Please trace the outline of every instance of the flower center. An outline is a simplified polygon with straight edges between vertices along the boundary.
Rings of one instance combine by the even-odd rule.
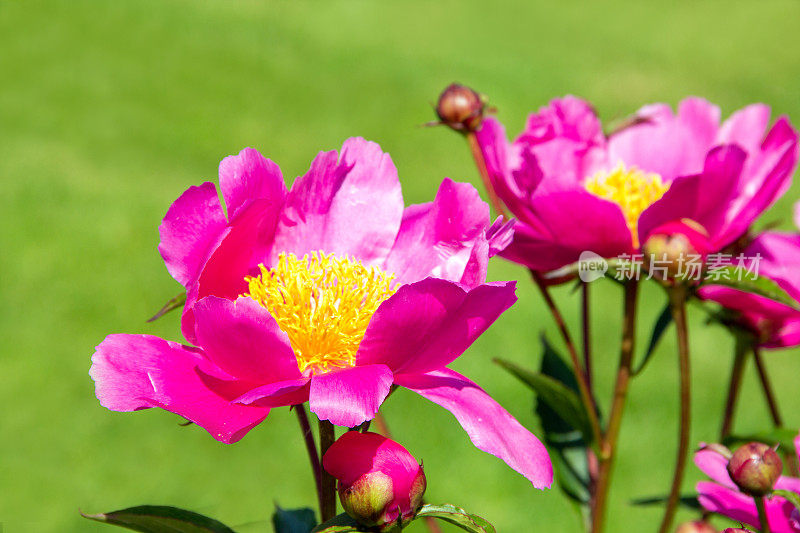
[[[635,167],[626,168],[621,162],[616,168],[610,171],[599,171],[586,181],[585,188],[591,193],[601,198],[612,201],[620,206],[632,235],[634,248],[639,248],[637,225],[639,217],[644,210],[661,198],[669,188],[669,184],[664,184],[660,176],[654,173],[646,173]]]
[[[261,275],[245,277],[249,296],[267,309],[275,319],[281,330],[287,333],[301,372],[321,373],[354,366],[357,350],[372,316],[380,304],[396,292],[399,284],[394,283],[394,276],[374,267],[365,267],[358,261],[348,257],[340,258],[319,251],[298,259],[294,254],[281,253],[276,264],[270,270],[259,264]]]

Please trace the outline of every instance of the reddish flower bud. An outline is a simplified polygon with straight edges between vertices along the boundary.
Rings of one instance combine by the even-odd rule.
[[[732,481],[746,494],[756,497],[764,496],[772,492],[774,486],[783,469],[782,461],[774,449],[763,443],[751,442],[737,449],[728,463],[727,470]]]
[[[678,526],[675,533],[717,533],[717,530],[708,523],[704,521],[694,521],[690,522],[686,522]]]
[[[436,109],[437,115],[442,123],[455,130],[465,132],[477,130],[481,123],[486,109],[486,100],[484,96],[470,88],[459,84],[453,83],[444,90],[439,97]]]
[[[376,528],[380,531],[388,531],[398,525],[402,526],[414,518],[421,504],[426,485],[426,480],[422,467],[406,449],[392,440],[375,433],[351,431],[341,436],[329,449],[323,458],[323,468],[338,480],[338,493],[343,507],[348,514],[364,526]]]
[[[663,280],[672,280],[699,281],[701,277],[703,261],[709,252],[709,236],[702,226],[689,219],[682,219],[661,225],[650,233],[643,247],[644,259],[648,264],[652,273]]]

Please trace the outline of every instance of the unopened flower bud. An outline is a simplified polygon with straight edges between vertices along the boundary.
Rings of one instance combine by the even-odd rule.
[[[467,132],[477,130],[481,123],[486,109],[486,100],[484,96],[470,88],[459,84],[453,83],[446,88],[439,97],[436,109],[437,115],[442,123],[457,131]]]
[[[686,522],[678,526],[675,533],[717,533],[717,530],[708,523],[704,521],[694,521],[690,522]]]
[[[399,525],[403,526],[414,518],[421,504],[426,485],[426,480],[422,467],[406,449],[392,440],[375,433],[351,431],[341,436],[328,450],[323,458],[323,468],[338,480],[338,493],[343,507],[348,514],[362,525],[382,531],[388,531]]]
[[[752,442],[737,449],[728,463],[727,470],[732,481],[746,494],[756,497],[764,496],[772,492],[773,488],[783,469],[782,461],[774,449],[764,443]]]
[[[700,280],[703,262],[709,250],[708,235],[702,226],[688,219],[682,219],[661,225],[650,233],[643,247],[644,258],[648,265],[651,273],[663,280]]]

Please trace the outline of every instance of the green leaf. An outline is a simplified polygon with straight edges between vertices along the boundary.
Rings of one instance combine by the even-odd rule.
[[[542,373],[537,373],[524,368],[510,361],[498,358],[495,362],[527,385],[536,393],[539,400],[545,402],[562,419],[573,428],[581,431],[587,443],[591,438],[591,429],[587,415],[577,393],[565,385],[560,381]]]
[[[310,533],[340,533],[355,532],[359,531],[358,523],[351,517],[345,513],[343,513],[315,527]]]
[[[81,513],[85,518],[118,526],[145,533],[235,533],[232,529],[215,520],[191,511],[168,506],[143,505],[106,513],[90,515]]]
[[[668,327],[672,322],[672,313],[669,305],[666,305],[658,317],[653,327],[649,344],[642,361],[635,368],[631,374],[635,376],[642,372],[649,361],[663,335]]]
[[[664,505],[668,500],[668,496],[657,496],[659,497],[640,498],[631,500],[631,505],[644,506]],[[692,494],[690,495],[684,495],[680,497],[678,501],[679,505],[687,509],[700,511],[702,509],[697,499],[697,495]]]
[[[789,501],[800,512],[800,494],[791,491],[785,490],[774,490],[772,495],[782,497]]]
[[[700,285],[721,285],[737,289],[742,291],[759,295],[777,301],[795,309],[800,310],[800,304],[790,296],[772,280],[766,277],[760,276],[753,278],[753,273],[745,269],[731,265],[713,269],[714,279],[707,277]]]
[[[284,509],[276,504],[276,510],[272,517],[275,533],[310,533],[317,523],[314,511],[310,508],[290,509]]]
[[[439,519],[445,521],[471,533],[496,533],[494,526],[485,519],[477,515],[469,513],[462,509],[451,504],[443,504],[439,505],[427,504],[420,509],[416,518],[430,517]]]
[[[160,318],[171,311],[180,308],[185,304],[186,298],[186,293],[184,292],[177,295],[171,299],[154,315],[147,320],[148,323],[152,322]]]
[[[535,410],[543,428],[543,440],[550,454],[555,473],[557,485],[576,507],[585,522],[589,520],[590,485],[587,451],[588,444],[582,432],[567,422],[541,398],[537,398]],[[571,367],[542,336],[543,354],[540,366],[540,372],[561,382],[577,394],[577,381]]]

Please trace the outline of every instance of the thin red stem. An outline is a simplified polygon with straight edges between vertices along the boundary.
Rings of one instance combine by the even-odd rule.
[[[676,464],[671,488],[659,533],[666,533],[670,530],[678,504],[689,448],[691,415],[690,365],[685,304],[686,300],[686,289],[681,285],[677,285],[669,290],[671,310],[677,333],[680,380],[680,428]]]
[[[322,504],[321,475],[321,470],[320,458],[318,454],[314,437],[305,408],[304,404],[293,405],[293,409],[296,413],[309,458],[314,479],[319,503],[321,510]]]
[[[620,357],[607,429],[602,439],[600,460],[594,498],[594,503],[592,515],[592,533],[601,533],[605,525],[605,515],[610,484],[612,469],[616,454],[617,443],[626,400],[635,344],[635,328],[638,287],[638,282],[630,279],[625,286],[625,295],[623,329],[620,351]]]

